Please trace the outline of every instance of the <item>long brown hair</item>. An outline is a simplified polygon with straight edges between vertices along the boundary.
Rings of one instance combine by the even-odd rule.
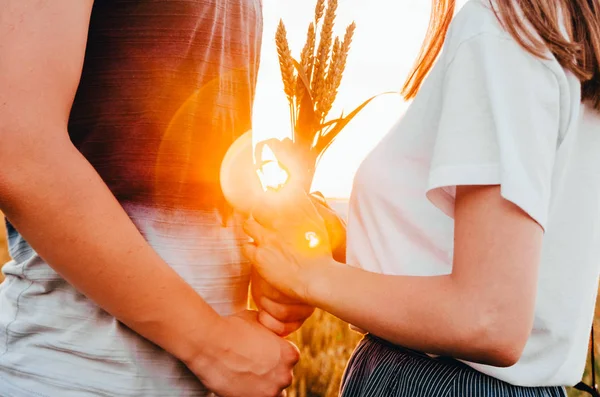
[[[582,83],[582,100],[591,102],[595,109],[600,110],[600,0],[496,0],[494,10],[503,27],[529,52],[543,59],[549,49],[561,65],[579,78]],[[402,94],[407,100],[414,98],[435,62],[443,46],[448,29],[454,13],[456,0],[433,0],[430,24],[419,56],[402,89]],[[560,28],[564,22],[569,38],[565,38]],[[527,27],[528,22],[536,30],[537,36]]]

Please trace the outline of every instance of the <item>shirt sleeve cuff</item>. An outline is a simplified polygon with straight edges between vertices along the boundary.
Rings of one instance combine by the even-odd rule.
[[[503,174],[499,164],[487,164],[483,165],[437,166],[430,172],[428,186],[426,195],[431,203],[450,217],[454,218],[455,199],[457,186],[486,186],[499,185],[501,189],[501,194],[504,199],[514,204],[526,213],[545,230],[549,204],[537,195],[535,190],[531,188],[525,180],[518,178],[510,178]]]

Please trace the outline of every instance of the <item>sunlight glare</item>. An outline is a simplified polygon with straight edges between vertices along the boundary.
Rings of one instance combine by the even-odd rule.
[[[261,151],[261,158],[260,160],[262,164],[256,171],[264,191],[273,190],[277,191],[283,187],[289,178],[288,172],[281,167],[275,154],[267,144],[264,144]]]
[[[315,232],[308,232],[305,234],[305,238],[308,242],[309,249],[310,248],[315,248],[320,244],[320,240],[318,236]]]

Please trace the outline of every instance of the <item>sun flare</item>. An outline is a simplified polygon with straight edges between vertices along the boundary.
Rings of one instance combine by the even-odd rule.
[[[318,236],[315,232],[306,232],[305,237],[308,243],[309,248],[315,248],[320,245],[320,240]]]
[[[275,154],[267,144],[264,144],[261,151],[261,160],[260,158],[261,165],[256,171],[264,191],[273,190],[277,191],[283,187],[289,179],[289,175],[287,171],[281,167],[279,162]]]

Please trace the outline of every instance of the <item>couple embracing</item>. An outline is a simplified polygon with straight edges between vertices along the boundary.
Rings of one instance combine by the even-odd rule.
[[[52,396],[279,396],[290,383],[299,351],[281,337],[297,329],[318,306],[366,333],[345,369],[341,396],[566,396],[564,388],[578,382],[583,373],[600,267],[600,2],[596,0],[471,0],[454,16],[454,0],[433,0],[432,20],[422,52],[402,91],[412,103],[407,113],[363,162],[354,181],[347,228],[323,202],[290,187],[280,190],[285,200],[268,197],[248,219],[225,205],[218,178],[222,157],[235,138],[249,129],[261,43],[261,0],[0,0],[0,208],[6,215],[11,261],[2,268],[6,279],[0,286],[0,396]],[[249,284],[259,308],[259,314],[247,311]],[[306,244],[306,232],[318,237],[319,244]]]

